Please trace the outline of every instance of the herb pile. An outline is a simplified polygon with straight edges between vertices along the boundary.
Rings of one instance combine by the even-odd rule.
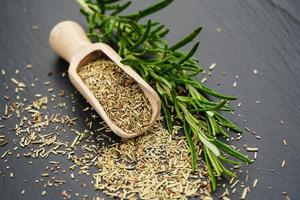
[[[95,188],[110,196],[118,197],[122,199],[184,199],[190,197],[197,197],[200,199],[211,200],[211,187],[209,183],[206,169],[203,162],[199,163],[197,171],[191,176],[192,169],[190,164],[185,160],[189,159],[189,152],[186,147],[186,143],[184,138],[169,134],[159,121],[142,136],[131,140],[123,140],[122,144],[118,144],[105,148],[100,148],[98,160],[95,164],[98,168],[99,172],[93,175],[95,182]],[[177,126],[174,131],[177,132]]]
[[[86,85],[92,92],[103,108],[116,125],[129,134],[141,132],[147,127],[151,119],[151,106],[137,82],[129,76],[119,67],[111,61],[105,60],[97,60],[86,65],[80,68],[78,74]]]
[[[83,130],[77,123],[81,123],[68,108],[75,112],[78,105],[77,95],[57,95],[53,93],[49,95],[36,94],[36,100],[28,104],[23,98],[16,100],[14,96],[5,106],[6,112],[1,118],[8,124],[17,117],[17,122],[13,127],[9,127],[16,136],[7,133],[8,137],[4,144],[4,135],[0,135],[1,141],[0,158],[7,167],[0,171],[2,177],[19,178],[23,177],[25,183],[34,184],[38,183],[43,185],[42,196],[48,196],[47,191],[54,187],[61,188],[63,199],[74,199],[78,198],[100,200],[99,194],[93,198],[90,194],[86,194],[87,183],[79,181],[82,187],[81,192],[68,189],[67,182],[77,183],[81,176],[87,177],[88,183],[92,184],[95,190],[99,190],[109,197],[124,199],[181,199],[189,197],[198,197],[202,199],[211,200],[211,187],[207,178],[207,172],[203,162],[199,163],[195,173],[191,176],[192,166],[186,161],[189,157],[185,139],[175,134],[171,135],[163,128],[162,123],[158,122],[148,130],[145,136],[129,140],[115,141],[108,136],[113,134],[109,128],[104,122],[100,120],[100,128],[94,128],[99,126],[100,117],[92,111],[92,107],[85,107],[81,110],[89,115],[85,121],[87,128]],[[47,159],[48,163],[43,172],[35,177],[20,176],[18,171],[11,170],[9,164],[14,159],[19,159],[24,167],[32,167],[33,162],[41,163],[41,159]],[[20,193],[25,196],[27,191],[23,188]],[[28,163],[24,162],[23,158],[28,158]],[[31,92],[28,88],[22,92]],[[173,131],[177,132],[178,126]],[[71,162],[66,162],[67,158]],[[69,179],[64,174],[68,174]],[[65,103],[56,103],[61,101]]]
[[[140,20],[168,6],[174,0],[163,0],[158,3],[138,12],[129,14],[121,14],[131,5],[130,1],[123,3],[118,0],[77,0],[81,6],[81,13],[86,17],[88,28],[88,37],[99,42],[105,42],[116,48],[123,59],[122,62],[129,65],[154,87],[160,96],[162,103],[162,108],[168,130],[172,132],[174,124],[177,123],[182,126],[185,134],[192,160],[191,164],[194,171],[196,170],[199,153],[197,146],[202,143],[204,158],[211,181],[213,191],[216,191],[216,177],[220,177],[225,174],[235,178],[235,174],[224,166],[224,163],[239,165],[241,161],[247,163],[252,163],[253,161],[227,144],[216,138],[220,135],[228,139],[230,131],[241,133],[241,129],[220,114],[219,111],[230,111],[234,110],[227,104],[231,100],[235,100],[236,97],[221,94],[211,89],[194,79],[194,77],[204,70],[198,66],[197,61],[193,56],[199,46],[199,42],[194,45],[188,53],[183,53],[179,49],[194,40],[200,32],[202,28],[198,28],[190,34],[175,44],[169,45],[163,38],[169,31],[162,23],[149,20],[145,23]],[[233,160],[228,156],[238,159],[239,161]],[[215,101],[207,97],[214,97]]]

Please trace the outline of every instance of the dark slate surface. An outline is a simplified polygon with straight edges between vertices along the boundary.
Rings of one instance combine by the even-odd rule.
[[[228,0],[223,1],[213,0],[191,0],[181,1],[177,0],[170,7],[152,17],[167,24],[172,30],[167,39],[174,42],[199,25],[203,25],[204,29],[200,37],[201,47],[197,56],[201,63],[206,69],[213,61],[218,65],[207,83],[222,92],[238,96],[239,100],[232,104],[236,105],[242,101],[242,107],[237,109],[236,113],[241,114],[241,118],[231,116],[239,125],[248,127],[263,138],[259,141],[252,134],[245,131],[244,136],[239,142],[232,142],[239,147],[246,143],[253,147],[259,147],[258,160],[248,168],[249,178],[247,185],[251,186],[254,179],[258,179],[258,186],[250,192],[247,199],[285,199],[281,192],[287,192],[292,199],[300,199],[300,177],[299,170],[300,162],[299,151],[300,133],[300,108],[299,104],[300,92],[300,11],[300,1],[294,0],[250,0],[246,1]],[[84,25],[84,20],[78,11],[78,7],[74,1],[47,0],[21,0],[17,1],[8,0],[2,1],[0,16],[0,69],[6,69],[7,77],[1,76],[0,95],[14,96],[14,92],[10,90],[6,91],[4,86],[9,85],[12,89],[12,84],[9,78],[13,77],[30,82],[37,76],[41,82],[48,80],[54,83],[56,91],[64,89],[68,95],[75,90],[67,78],[61,78],[60,73],[67,70],[68,64],[58,58],[50,49],[48,43],[48,34],[51,28],[58,22],[65,19],[71,19],[79,22]],[[49,188],[45,197],[41,197],[42,185],[31,181],[38,178],[48,164],[47,160],[34,160],[33,164],[28,164],[28,159],[21,158],[17,159],[11,156],[6,163],[0,158],[0,188],[1,200],[34,199],[62,199],[61,193],[62,189],[72,189],[72,199],[76,199],[73,193],[85,194],[89,194],[89,199],[100,194],[93,191],[91,184],[84,188],[79,185],[83,182],[88,183],[92,178],[78,176],[78,182],[70,181],[61,188]],[[35,88],[22,95],[31,101],[35,93],[41,92],[42,88]],[[0,125],[5,123],[6,127],[0,130],[1,133],[8,133],[8,128],[14,126],[15,120],[8,122],[0,121]],[[154,1],[135,1],[133,10]],[[80,118],[78,126],[84,126],[83,113],[77,111],[74,115]],[[62,167],[71,165],[65,158],[57,158],[60,162]],[[24,72],[24,66],[30,62],[33,66],[33,70]],[[84,100],[77,93],[78,106],[85,106]],[[238,187],[237,194],[231,195],[232,199],[239,199],[242,191]],[[279,169],[283,159],[287,161],[284,169]],[[8,145],[0,150],[1,154],[12,146]],[[70,179],[70,174],[58,175],[66,179]],[[283,138],[289,144],[285,148],[282,143]],[[38,25],[38,30],[32,31],[32,25]],[[1,96],[0,103],[2,112],[4,101]],[[10,171],[14,172],[14,179],[9,178]],[[258,69],[258,76],[252,73],[253,69]],[[15,69],[20,69],[20,74],[14,75]],[[241,181],[245,181],[245,173],[240,176]],[[233,81],[237,81],[237,87],[233,88]],[[53,71],[51,78],[47,75],[49,71]],[[25,195],[21,195],[22,188],[26,190]],[[10,140],[16,137],[11,132]],[[24,179],[29,179],[28,183],[24,183]],[[281,119],[285,125],[279,124]],[[274,173],[269,172],[272,167]],[[223,191],[219,190],[217,195]],[[10,165],[10,169],[5,168]]]

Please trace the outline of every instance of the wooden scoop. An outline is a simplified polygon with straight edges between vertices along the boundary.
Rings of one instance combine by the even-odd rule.
[[[68,71],[69,77],[73,84],[108,125],[114,133],[124,138],[131,138],[140,135],[153,125],[160,115],[161,102],[159,97],[152,87],[149,85],[130,67],[121,63],[122,58],[109,46],[103,43],[96,43],[92,44],[86,36],[86,34],[82,27],[77,23],[72,21],[64,21],[57,24],[51,31],[49,38],[49,43],[53,50],[70,63]],[[79,68],[98,59],[109,59],[119,66],[122,70],[134,79],[138,83],[151,105],[152,111],[151,119],[148,126],[140,132],[128,134],[120,128],[110,119],[101,105],[97,100],[93,94],[80,78],[77,72]]]

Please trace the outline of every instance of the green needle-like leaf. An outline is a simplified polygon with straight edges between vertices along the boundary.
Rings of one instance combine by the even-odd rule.
[[[229,120],[224,118],[222,115],[216,112],[215,111],[214,116],[223,126],[224,126],[231,129],[232,130],[239,133],[242,133],[242,130]]]
[[[230,100],[236,100],[237,98],[233,96],[231,96],[223,95],[219,93],[212,89],[210,89],[199,83],[197,85],[198,87],[197,88],[201,91],[210,95],[213,96],[223,99]]]
[[[113,16],[117,15],[123,11],[131,5],[131,1],[129,1],[123,4],[124,5],[118,6],[116,7],[115,11],[114,11],[110,14]]]
[[[162,99],[162,106],[164,113],[167,125],[168,130],[171,134],[173,129],[173,124],[171,115],[170,110],[169,110],[167,101],[166,96],[162,96],[161,101]]]
[[[122,37],[120,37],[119,46],[119,54],[122,58],[125,54],[126,45],[125,47],[126,44],[125,39]]]
[[[189,60],[194,54],[198,48],[200,43],[198,43],[200,42],[196,43],[188,54],[177,63],[181,64],[184,63],[184,62]]]
[[[215,104],[214,106],[208,106],[204,108],[196,109],[191,110],[191,112],[202,112],[206,111],[219,110],[224,107],[227,102],[226,100],[222,100],[219,104]],[[197,103],[198,101],[201,105],[200,101],[197,100]]]
[[[212,165],[217,174],[217,176],[221,176],[223,171],[220,165],[219,164],[217,159],[213,153],[211,153],[209,148],[207,148],[206,151]]]
[[[191,129],[189,127],[186,120],[185,122],[184,120],[184,126],[183,124],[184,130],[184,131],[187,141],[189,148],[189,150],[191,154],[192,164],[192,168],[193,172],[196,170],[197,166],[197,156],[195,143],[193,141]]]
[[[150,32],[151,26],[151,20],[149,20],[146,26],[145,32],[144,33],[136,43],[131,47],[129,48],[132,49],[133,49],[144,42],[147,38]]]
[[[211,163],[211,161],[208,156],[206,148],[202,149],[204,150],[205,164],[206,162],[207,169],[210,179],[212,187],[213,192],[215,192],[217,187],[217,184],[215,175],[214,175]]]
[[[96,0],[99,6],[101,14],[105,14],[105,5],[103,1],[104,0]]]
[[[175,50],[180,48],[181,47],[182,47],[192,41],[193,39],[197,37],[197,35],[201,32],[202,28],[203,27],[200,27],[198,28],[191,33],[191,34],[187,36],[183,39],[171,47],[170,46],[170,50]]]
[[[222,156],[217,157],[219,158],[219,159],[231,164],[236,165],[241,165],[241,162],[240,162],[226,158]]]
[[[165,25],[161,25],[159,26],[153,30],[152,30],[151,34],[155,35],[156,34],[165,28]]]
[[[122,0],[104,0],[102,1],[106,4],[110,4],[115,3],[120,1]]]
[[[229,176],[232,177],[236,178],[236,174],[232,172],[225,168],[225,166],[218,160],[219,165],[223,172]]]
[[[254,162],[254,160],[252,160],[247,157],[241,153],[235,150],[228,145],[218,140],[215,140],[214,143],[221,149],[230,155],[231,155],[242,161],[249,163],[249,164]]]
[[[123,16],[130,19],[133,19],[137,21],[144,17],[145,17],[162,9],[169,5],[169,4],[173,2],[173,0],[164,0],[160,2],[147,8],[148,9],[141,10],[136,13],[129,15]]]

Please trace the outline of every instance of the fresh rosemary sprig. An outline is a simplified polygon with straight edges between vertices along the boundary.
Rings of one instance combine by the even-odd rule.
[[[228,105],[228,101],[237,99],[236,97],[223,95],[205,86],[192,78],[204,70],[197,63],[193,56],[199,46],[199,42],[195,44],[187,54],[177,50],[195,39],[202,29],[198,28],[190,34],[175,44],[170,46],[163,38],[169,31],[163,24],[149,20],[145,23],[140,22],[141,19],[169,5],[174,0],[163,0],[158,3],[138,12],[124,15],[120,14],[131,4],[131,0],[122,4],[119,0],[77,0],[81,6],[81,13],[85,15],[88,26],[88,35],[91,39],[95,39],[99,42],[105,42],[116,48],[120,56],[124,58],[122,62],[129,65],[156,89],[161,98],[162,104],[162,108],[165,118],[167,127],[170,132],[172,131],[174,122],[178,123],[183,126],[184,131],[191,156],[193,170],[196,170],[198,154],[196,145],[202,145],[205,161],[211,181],[213,191],[216,191],[216,177],[220,177],[225,174],[235,178],[235,174],[226,168],[222,163],[237,164],[241,163],[234,160],[231,160],[227,157],[231,156],[243,162],[252,163],[253,161],[230,146],[217,139],[218,134],[228,139],[229,135],[228,131],[241,132],[240,128],[230,121],[222,116],[218,111],[232,111],[233,109]],[[206,96],[212,96],[220,101],[211,101]]]

